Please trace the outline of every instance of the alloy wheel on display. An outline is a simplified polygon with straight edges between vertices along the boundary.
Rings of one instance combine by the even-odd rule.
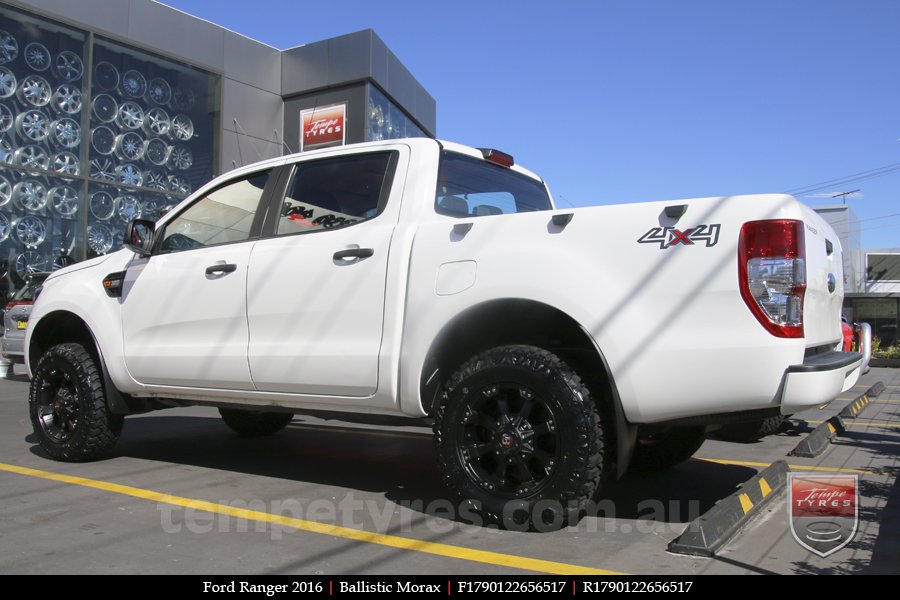
[[[114,98],[108,94],[100,94],[95,96],[91,103],[92,113],[96,119],[102,123],[110,123],[116,120],[119,109],[118,104]]]
[[[166,135],[169,131],[171,126],[171,122],[168,114],[162,109],[158,107],[154,107],[145,112],[144,118],[143,129],[148,136],[161,136]]]
[[[111,159],[103,158],[91,159],[90,177],[105,181],[116,181],[115,164]]]
[[[172,118],[169,131],[169,135],[172,139],[185,142],[190,140],[193,136],[194,132],[194,127],[190,118],[183,114],[179,114]]]
[[[126,194],[116,198],[117,209],[117,213],[120,219],[126,223],[141,217],[142,213],[142,207],[140,202],[136,196]]]
[[[4,206],[8,204],[12,198],[13,192],[13,187],[9,180],[1,175],[0,176],[0,206]]]
[[[55,121],[52,125],[51,129],[53,141],[58,145],[70,149],[79,145],[81,140],[81,132],[80,125],[73,119],[68,117]]]
[[[169,191],[177,194],[188,195],[192,189],[190,184],[186,178],[179,176],[171,176],[169,182]]]
[[[11,233],[12,228],[10,222],[8,218],[4,213],[0,213],[0,243],[6,241],[9,237]],[[2,277],[6,277],[6,270],[4,267]]]
[[[51,55],[49,51],[44,45],[37,42],[33,42],[26,45],[24,49],[24,55],[26,64],[33,70],[41,72],[47,70],[51,64]]]
[[[144,156],[147,161],[156,166],[162,166],[166,164],[169,156],[169,146],[161,138],[153,138],[144,142]]]
[[[47,201],[47,191],[45,186],[41,183],[37,181],[28,179],[20,182],[15,185],[13,189],[13,196],[18,205],[27,210],[33,212],[41,211],[46,205]]]
[[[50,168],[59,173],[76,176],[80,173],[80,167],[79,160],[76,155],[68,151],[64,151],[56,154],[52,158]]]
[[[15,119],[11,110],[4,104],[0,104],[0,133],[4,133],[10,129],[13,125]]]
[[[165,172],[159,169],[149,169],[143,172],[144,187],[164,191],[168,190],[168,177]]]
[[[144,120],[144,114],[143,110],[136,102],[130,101],[126,101],[121,104],[116,119],[116,124],[123,129],[134,130],[142,127]]]
[[[0,99],[10,97],[16,93],[18,83],[16,78],[12,71],[5,67],[0,67]]]
[[[132,131],[117,136],[115,152],[117,157],[121,160],[135,161],[139,160],[143,157],[145,148],[143,139],[136,133]]]
[[[142,172],[134,164],[126,163],[116,167],[115,171],[117,175],[117,179],[120,183],[132,186],[139,187],[143,184],[143,179]]]
[[[23,280],[30,274],[41,272],[46,272],[48,267],[48,262],[47,257],[40,253],[33,250],[28,250],[16,256],[15,263],[15,270],[17,275]]]
[[[100,91],[106,92],[116,90],[119,84],[119,73],[115,66],[108,62],[104,61],[96,63],[94,70],[93,82]]]
[[[35,248],[42,244],[45,240],[47,231],[44,222],[40,219],[30,215],[26,215],[16,220],[13,226],[14,231],[17,239],[28,248]]]
[[[116,136],[111,128],[104,126],[95,127],[91,134],[91,144],[94,150],[100,154],[106,156],[112,154],[115,149]]]
[[[16,132],[21,136],[33,142],[38,142],[42,141],[48,137],[50,133],[50,120],[42,111],[34,109],[23,111],[16,119]]]
[[[155,78],[150,80],[148,84],[147,97],[152,103],[159,105],[166,105],[170,102],[172,95],[172,91],[171,87],[167,81],[161,78]]]
[[[53,93],[51,86],[46,79],[37,75],[30,75],[19,82],[19,86],[17,92],[20,100],[24,103],[38,108],[46,106],[51,100]]]
[[[120,90],[124,96],[135,99],[141,98],[147,93],[147,82],[144,76],[137,70],[131,69],[122,74],[120,85]]]
[[[176,146],[171,150],[168,161],[168,164],[172,167],[179,170],[187,170],[193,165],[193,154],[189,148],[182,146]]]
[[[51,98],[53,107],[57,112],[69,115],[74,115],[80,113],[82,106],[82,95],[79,88],[71,84],[62,84],[56,90]]]
[[[90,198],[89,205],[89,209],[91,213],[96,219],[104,221],[110,219],[115,213],[116,204],[113,196],[109,192],[101,190],[93,193]]]
[[[15,153],[9,140],[4,137],[0,136],[0,164],[15,164]]]
[[[49,170],[50,160],[49,154],[42,148],[36,145],[28,145],[15,150],[12,161],[13,164],[23,167],[36,169]]]
[[[87,236],[87,244],[91,251],[98,255],[106,254],[113,247],[113,234],[110,228],[103,224],[95,224],[88,227]]]
[[[17,58],[19,51],[18,44],[14,36],[5,30],[0,30],[0,64],[5,64],[11,62]]]
[[[78,212],[79,195],[72,186],[58,186],[50,189],[48,196],[48,203],[53,210],[62,217],[68,218],[73,216]]]
[[[73,82],[81,79],[83,72],[83,62],[80,56],[74,52],[70,51],[63,51],[58,54],[54,62],[54,72],[60,80],[67,82]]]

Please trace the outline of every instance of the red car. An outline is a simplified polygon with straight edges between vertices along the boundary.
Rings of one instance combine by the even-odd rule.
[[[853,340],[854,336],[854,330],[852,326],[847,321],[846,317],[842,317],[841,322],[843,338],[843,351],[848,352],[852,351]]]

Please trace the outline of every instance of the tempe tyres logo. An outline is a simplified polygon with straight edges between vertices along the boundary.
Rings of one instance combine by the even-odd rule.
[[[791,532],[799,544],[821,557],[826,557],[847,545],[855,535],[858,525],[858,475],[822,475],[806,473],[789,473],[788,488],[788,513]]]

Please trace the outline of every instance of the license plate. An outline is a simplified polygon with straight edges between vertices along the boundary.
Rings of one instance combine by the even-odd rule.
[[[28,321],[18,321],[17,324],[17,329],[20,330],[26,329]]]

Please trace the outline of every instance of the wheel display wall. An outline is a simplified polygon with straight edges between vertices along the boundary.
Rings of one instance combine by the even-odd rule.
[[[6,6],[0,6],[0,296],[4,298],[22,284],[27,273],[51,270],[120,248],[125,224],[136,216],[155,220],[214,175],[213,135],[218,103],[216,76],[89,33],[68,27]]]

